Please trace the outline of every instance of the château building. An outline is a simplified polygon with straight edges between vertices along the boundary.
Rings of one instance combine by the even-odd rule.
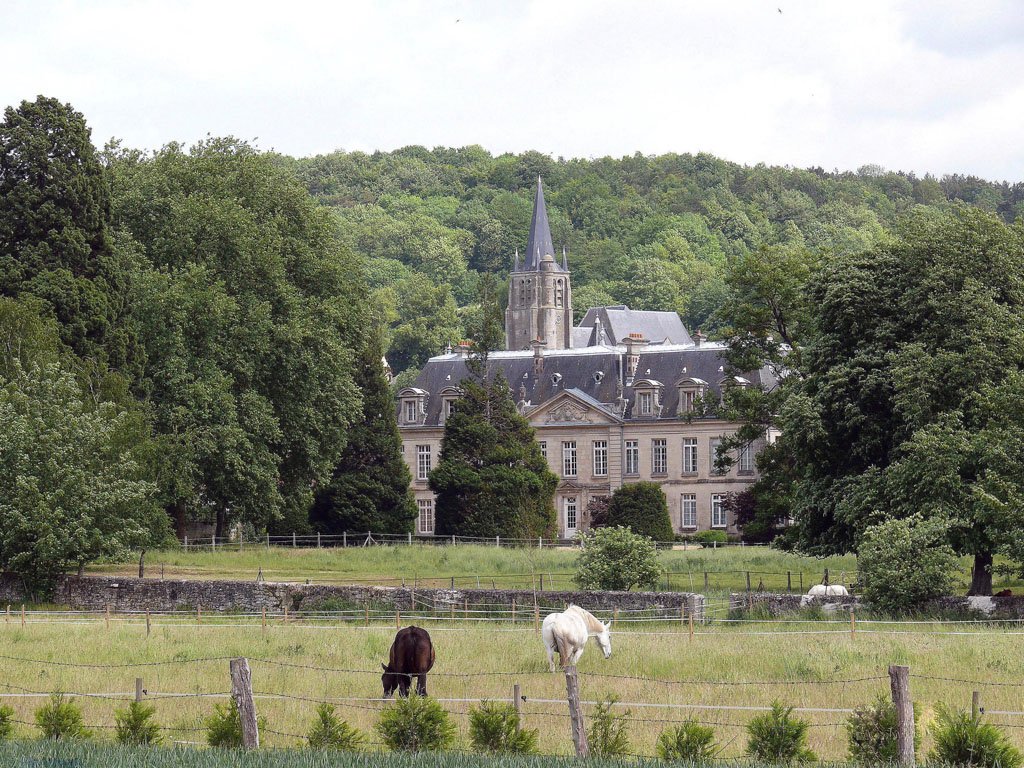
[[[691,336],[676,312],[636,311],[623,305],[589,308],[578,327],[574,327],[570,275],[565,251],[556,263],[541,182],[539,178],[525,258],[515,252],[506,313],[506,351],[490,353],[489,363],[499,369],[509,383],[521,413],[528,417],[551,470],[561,478],[555,496],[559,536],[567,538],[587,527],[586,510],[591,498],[609,495],[624,484],[644,480],[659,482],[666,496],[674,530],[684,533],[713,529],[739,533],[723,504],[727,494],[741,491],[756,479],[755,454],[764,443],[743,449],[727,472],[716,473],[714,463],[717,443],[740,426],[712,416],[688,417],[697,399],[717,398],[726,387],[775,386],[774,378],[768,369],[727,376],[723,345],[710,342],[698,331]],[[438,461],[445,420],[460,394],[459,383],[467,375],[468,344],[430,359],[412,386],[398,392],[398,420],[404,457],[412,473],[412,486],[419,510],[417,535],[434,534],[434,496],[428,486],[428,475]]]

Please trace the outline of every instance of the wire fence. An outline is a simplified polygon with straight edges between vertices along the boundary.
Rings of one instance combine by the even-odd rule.
[[[435,700],[456,723],[459,735],[454,751],[470,751],[468,722],[478,707],[488,702],[506,702],[515,709],[522,727],[538,730],[543,754],[564,755],[573,752],[570,724],[574,718],[591,728],[601,707],[606,707],[616,722],[626,724],[632,757],[656,757],[656,738],[667,729],[691,722],[715,728],[724,759],[741,756],[752,719],[770,710],[776,698],[807,722],[813,747],[832,751],[831,760],[844,755],[843,739],[849,716],[894,689],[894,668],[871,675],[851,677],[794,677],[775,679],[660,678],[655,676],[583,672],[567,667],[579,688],[578,711],[559,674],[533,669],[468,672],[430,671],[427,676]],[[6,676],[0,680],[0,701],[15,707],[14,722],[26,737],[38,724],[29,714],[46,703],[54,687],[18,685],[9,679],[16,675],[58,685],[65,698],[78,700],[86,716],[85,727],[104,734],[116,728],[113,715],[135,700],[154,705],[166,739],[174,743],[204,743],[212,706],[242,696],[237,688],[227,691],[229,655],[106,664],[8,655],[0,656]],[[252,685],[248,692],[266,723],[260,728],[266,746],[295,747],[306,743],[315,705],[326,704],[336,708],[344,719],[370,735],[365,745],[379,751],[387,747],[375,727],[381,712],[395,703],[380,696],[379,669],[351,668],[251,656]],[[996,725],[1018,733],[1024,726],[1024,711],[1012,706],[1024,682],[1015,680],[955,678],[910,672],[916,699],[943,701],[963,710],[969,703],[988,715],[1000,717]],[[135,682],[135,687],[99,689],[87,685],[98,673],[107,681]],[[977,689],[985,689],[993,707],[984,709]],[[183,689],[192,681],[194,690]]]

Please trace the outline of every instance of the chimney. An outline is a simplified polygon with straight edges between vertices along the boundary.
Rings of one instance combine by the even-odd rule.
[[[472,347],[472,342],[468,340],[462,340],[458,345],[455,350],[459,357],[468,357]]]
[[[634,377],[642,348],[649,343],[640,333],[631,333],[623,341],[626,348],[626,356],[627,362],[626,371],[628,380],[632,380]]]
[[[707,336],[703,334],[701,330],[698,329],[695,334],[693,334],[692,338],[695,346],[700,347],[703,342],[707,340]]]
[[[534,376],[540,376],[543,371],[544,362],[543,357],[543,351],[547,343],[539,338],[531,341],[530,346],[533,351],[534,369]]]

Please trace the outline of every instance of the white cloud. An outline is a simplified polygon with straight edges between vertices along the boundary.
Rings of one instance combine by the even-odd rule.
[[[834,3],[811,0],[746,0],[718,3],[673,0],[627,4],[603,0],[538,0],[486,4],[475,0],[358,2],[142,2],[103,0],[87,3],[40,0],[0,5],[0,102],[11,105],[42,92],[69,101],[87,116],[98,143],[117,135],[133,146],[155,147],[167,141],[230,133],[298,156],[344,148],[481,144],[494,152],[535,149],[562,156],[708,151],[739,162],[853,168],[869,162],[920,173],[964,172],[1014,180],[1024,179],[1024,150],[1017,139],[1024,103],[1018,73],[1024,70],[1024,17],[1012,0]]]

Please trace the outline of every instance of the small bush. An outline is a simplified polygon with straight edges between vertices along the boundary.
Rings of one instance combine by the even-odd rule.
[[[574,582],[582,589],[615,590],[628,590],[634,587],[654,588],[664,570],[658,561],[656,547],[650,538],[634,533],[627,528],[616,526],[578,533],[581,548],[576,560],[576,571]]]
[[[895,707],[891,700],[880,694],[873,704],[855,709],[846,724],[849,744],[849,757],[854,762],[871,765],[880,764],[893,764],[897,762],[897,719]],[[920,736],[917,730],[918,708],[916,703],[914,708],[915,724],[915,753],[920,744]]]
[[[385,744],[392,750],[401,751],[443,750],[449,748],[454,742],[456,729],[446,713],[434,699],[413,694],[406,698],[397,700],[381,712],[380,719],[375,727]]]
[[[807,734],[809,723],[792,715],[792,707],[788,708],[776,701],[771,704],[770,711],[753,718],[747,725],[748,736],[747,755],[758,761],[767,763],[814,762],[818,758],[807,746]]]
[[[643,481],[620,486],[611,496],[605,518],[607,526],[621,526],[628,527],[635,533],[649,537],[655,541],[661,542],[672,541],[674,535],[665,495],[659,483]]]
[[[14,710],[7,706],[0,706],[0,743],[11,740],[14,732]]]
[[[35,720],[42,733],[43,738],[58,740],[85,739],[89,737],[89,731],[83,727],[81,713],[77,706],[65,698],[63,693],[58,692],[51,694],[49,701],[34,712]]]
[[[714,731],[712,727],[693,722],[687,722],[678,726],[664,730],[660,735],[657,742],[657,752],[659,757],[664,760],[680,761],[692,763],[709,763],[715,759],[719,750],[714,738]]]
[[[154,706],[144,704],[137,701],[132,701],[127,710],[115,710],[116,738],[118,743],[128,745],[152,745],[159,744],[162,739],[159,732],[161,727],[151,720],[156,711]]]
[[[692,538],[694,542],[698,543],[703,547],[712,547],[716,543],[724,545],[728,543],[728,536],[726,532],[721,530],[708,530],[695,533]]]
[[[969,712],[959,712],[939,705],[931,731],[935,744],[929,755],[929,761],[948,765],[973,766],[980,768],[1021,768],[1022,754],[1010,744],[1004,734],[994,725],[982,722],[982,715],[973,715]]]
[[[499,702],[484,702],[478,707],[471,707],[469,711],[470,722],[469,729],[472,745],[477,751],[493,753],[537,754],[538,730],[519,729],[520,718],[513,705]]]
[[[590,756],[595,757],[612,757],[625,755],[629,754],[629,745],[626,720],[631,714],[631,710],[627,709],[620,715],[615,715],[610,711],[617,701],[617,697],[613,696],[603,702],[599,702],[591,719],[591,727],[587,734]]]
[[[356,751],[364,741],[365,736],[336,715],[335,707],[324,701],[317,706],[316,719],[308,734],[307,741],[311,748],[323,750],[348,751]]]
[[[957,560],[946,540],[945,530],[939,522],[906,519],[889,521],[867,528],[858,552],[858,582],[872,609],[891,614],[907,613],[930,598],[950,593],[952,588],[952,575],[957,572]]]
[[[204,720],[207,744],[212,747],[235,748],[242,748],[242,732],[240,720],[240,713],[233,698],[224,704],[216,704],[213,713]],[[267,727],[268,722],[265,716],[259,715],[257,719],[257,728],[262,731]]]

